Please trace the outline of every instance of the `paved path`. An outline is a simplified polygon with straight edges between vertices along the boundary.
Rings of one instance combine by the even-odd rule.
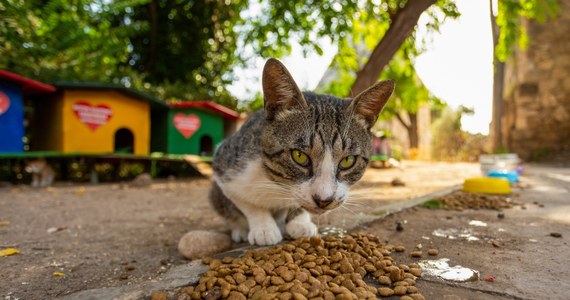
[[[379,215],[386,211],[394,212],[382,218],[362,225],[355,230],[371,233],[392,244],[405,245],[407,249],[412,249],[421,243],[423,249],[438,248],[440,252],[438,258],[448,258],[450,265],[460,265],[478,271],[481,279],[490,276],[494,278],[493,282],[478,280],[471,282],[452,282],[425,275],[418,280],[418,287],[427,299],[569,299],[570,271],[568,267],[570,227],[570,168],[553,168],[537,165],[528,167],[523,179],[522,189],[516,191],[519,200],[525,203],[525,209],[515,208],[506,210],[504,219],[497,218],[497,211],[485,210],[465,210],[461,212],[429,209],[421,207],[406,208],[421,201],[415,199],[397,204],[383,201],[372,210]],[[70,295],[64,299],[97,299],[118,297],[116,299],[139,299],[150,294],[151,290],[168,289],[196,281],[204,267],[195,262],[172,269],[160,278],[135,286],[89,290]],[[434,235],[435,230],[451,230],[461,233],[467,233],[477,239],[469,241],[460,237],[453,239]],[[407,251],[402,254],[393,253],[393,257],[400,263],[414,262]],[[398,221],[404,223],[404,231],[396,231],[394,224]],[[551,237],[550,232],[562,233],[562,238]],[[365,220],[369,220],[369,214],[356,213]]]

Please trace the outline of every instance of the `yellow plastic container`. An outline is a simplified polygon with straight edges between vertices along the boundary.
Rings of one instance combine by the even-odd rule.
[[[465,180],[463,186],[463,191],[470,193],[495,194],[511,194],[511,189],[508,180],[501,178],[475,177],[477,178],[470,178]]]

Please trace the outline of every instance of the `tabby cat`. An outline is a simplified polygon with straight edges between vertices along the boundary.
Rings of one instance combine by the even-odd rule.
[[[306,92],[302,93],[283,64],[275,59],[268,59],[263,71],[262,82],[264,98],[264,109],[254,114],[237,132],[222,143],[215,154],[213,162],[214,180],[210,195],[210,200],[217,212],[224,217],[231,230],[232,239],[237,242],[244,241],[258,245],[271,245],[280,242],[285,233],[294,238],[315,236],[319,230],[311,220],[310,213],[321,214],[340,206],[349,199],[349,187],[361,178],[369,162],[371,147],[371,136],[370,129],[394,90],[394,82],[390,80],[378,82],[351,100]]]
[[[45,159],[40,159],[28,162],[25,167],[25,171],[32,174],[32,178],[31,187],[45,187],[49,186],[53,183],[55,176],[55,172],[51,166],[47,163]]]

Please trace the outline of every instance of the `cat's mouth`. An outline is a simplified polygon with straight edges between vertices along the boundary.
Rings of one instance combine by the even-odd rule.
[[[302,208],[309,212],[313,214],[320,215],[331,211],[337,208],[343,204],[339,201],[335,201],[323,208],[318,207],[314,206],[302,206]]]

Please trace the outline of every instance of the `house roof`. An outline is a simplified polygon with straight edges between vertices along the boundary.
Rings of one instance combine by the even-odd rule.
[[[58,88],[70,90],[76,89],[77,90],[85,89],[90,90],[114,90],[134,98],[144,101],[149,102],[152,108],[167,109],[168,105],[163,101],[151,95],[132,88],[128,88],[124,86],[117,84],[108,83],[92,82],[57,82],[53,84]]]
[[[240,117],[239,113],[233,110],[219,104],[209,101],[171,101],[166,103],[171,107],[176,108],[201,108],[209,110],[215,113],[219,114],[223,117],[230,120],[236,120]]]
[[[4,80],[12,82],[16,84],[21,87],[23,94],[34,94],[55,92],[56,90],[55,86],[50,85],[37,81],[31,79],[8,71],[0,69],[0,80]]]

